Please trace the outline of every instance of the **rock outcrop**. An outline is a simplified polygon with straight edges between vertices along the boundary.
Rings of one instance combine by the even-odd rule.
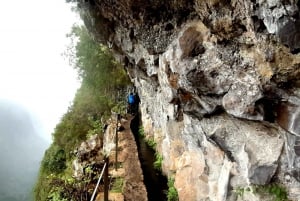
[[[158,145],[158,150],[163,156],[163,172],[170,177],[175,177],[175,184],[181,201],[222,200],[241,200],[234,190],[254,185],[264,185],[274,181],[285,186],[291,200],[299,200],[300,164],[299,144],[300,128],[299,124],[300,112],[300,22],[299,1],[291,0],[282,1],[278,0],[196,0],[192,1],[182,0],[175,1],[137,0],[91,0],[84,3],[79,3],[86,26],[98,41],[110,46],[119,60],[124,63],[128,73],[138,90],[141,101],[142,121],[146,135],[153,135]],[[247,201],[255,198],[242,198]],[[256,200],[268,199],[256,197]]]
[[[104,164],[104,157],[102,149],[103,147],[103,143],[101,139],[98,135],[93,135],[87,140],[82,142],[81,144],[75,152],[76,156],[72,163],[73,175],[73,177],[79,180],[83,179],[88,174],[85,170],[90,167],[93,173],[99,171],[99,169],[101,170]]]

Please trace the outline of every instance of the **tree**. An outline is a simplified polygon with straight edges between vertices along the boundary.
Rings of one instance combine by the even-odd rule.
[[[50,146],[50,147],[46,152],[42,162],[42,167],[46,172],[51,173],[61,173],[66,167],[66,155],[64,150],[58,146],[56,145],[52,145],[54,146]]]

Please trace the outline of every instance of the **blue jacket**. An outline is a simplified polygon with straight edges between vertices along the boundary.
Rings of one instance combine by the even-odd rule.
[[[133,94],[131,95],[129,95],[128,98],[128,103],[130,104],[134,104],[135,102],[135,98]]]

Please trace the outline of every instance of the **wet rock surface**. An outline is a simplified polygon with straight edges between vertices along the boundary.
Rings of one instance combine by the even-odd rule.
[[[275,0],[234,0],[154,1],[125,0],[117,1],[109,0],[96,1],[81,3],[86,25],[98,41],[110,45],[116,56],[125,66],[139,93],[141,100],[142,121],[146,135],[154,137],[158,150],[163,156],[163,171],[170,177],[174,177],[180,200],[242,200],[236,196],[235,189],[255,185],[263,185],[274,181],[285,186],[292,200],[300,200],[299,183],[299,97],[300,78],[299,29],[299,2],[292,0],[283,1]],[[244,200],[267,200],[272,198],[251,195]]]

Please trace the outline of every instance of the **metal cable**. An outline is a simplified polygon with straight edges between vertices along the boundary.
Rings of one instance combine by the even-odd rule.
[[[93,193],[91,198],[90,201],[93,201],[97,190],[100,183],[102,177],[107,164],[105,163],[103,167],[99,178],[96,186]]]

